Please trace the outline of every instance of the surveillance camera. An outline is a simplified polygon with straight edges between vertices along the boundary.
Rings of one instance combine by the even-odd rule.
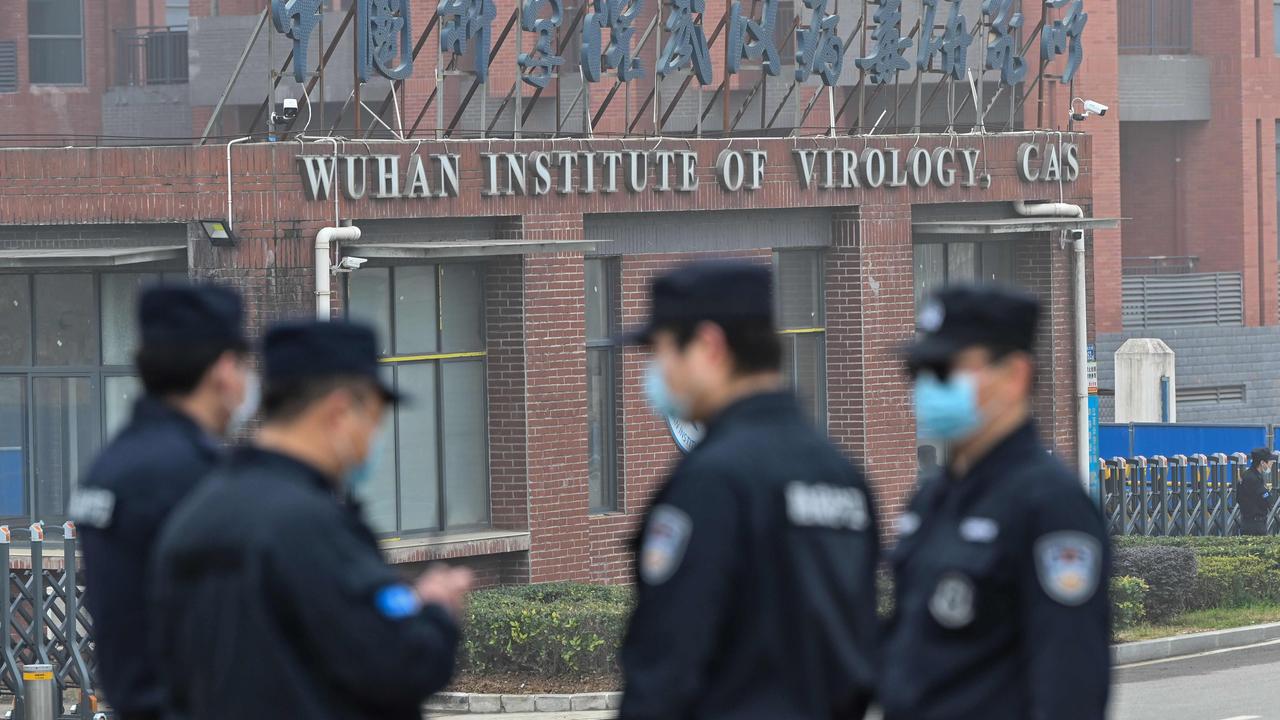
[[[1092,100],[1085,100],[1083,104],[1084,108],[1086,114],[1095,114],[1099,116],[1104,116],[1110,107]]]
[[[279,111],[272,111],[272,123],[275,125],[287,125],[293,122],[296,118],[299,112],[298,101],[293,98],[287,98],[282,101]]]
[[[358,269],[369,261],[365,258],[350,256],[343,256],[334,268],[335,272],[350,272]]]

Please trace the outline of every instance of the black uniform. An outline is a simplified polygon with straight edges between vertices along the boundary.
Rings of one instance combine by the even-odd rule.
[[[323,719],[419,720],[421,703],[449,681],[459,628],[443,608],[431,604],[419,610],[398,574],[382,561],[376,540],[354,509],[339,501],[329,480],[318,471],[290,457],[259,449],[240,450],[177,510],[162,535],[156,573],[155,606],[160,633],[159,655],[169,682],[174,710],[196,720]]]
[[[944,475],[926,483],[900,519],[898,544],[889,554],[896,581],[895,612],[886,636],[880,696],[887,720],[1102,720],[1110,681],[1108,602],[1104,584],[1109,572],[1109,550],[1102,519],[1073,474],[1047,452],[1030,423],[998,445],[963,478]]]
[[[755,395],[730,406],[711,422],[702,443],[682,461],[648,513],[637,552],[638,602],[622,651],[625,683],[621,720],[747,719],[778,720],[861,718],[874,682],[876,629],[874,575],[877,559],[877,531],[864,479],[803,416],[789,393]]]
[[[85,562],[86,608],[95,620],[94,636],[102,687],[115,710],[125,716],[157,716],[163,706],[163,691],[140,632],[147,629],[146,593],[149,581],[149,563],[159,529],[174,507],[212,470],[219,457],[219,447],[192,419],[160,400],[144,397],[135,407],[131,422],[96,459],[71,505],[71,516],[79,527]]]
[[[1242,535],[1267,535],[1267,517],[1272,507],[1272,497],[1266,486],[1262,474],[1255,468],[1249,468],[1242,472],[1237,490],[1237,499],[1240,509]]]

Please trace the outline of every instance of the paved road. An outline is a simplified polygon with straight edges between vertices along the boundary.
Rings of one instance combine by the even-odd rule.
[[[1111,715],[1112,720],[1280,720],[1280,640],[1251,647],[1117,668]]]

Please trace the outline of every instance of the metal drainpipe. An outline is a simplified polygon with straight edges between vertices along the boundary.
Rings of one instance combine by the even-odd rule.
[[[331,296],[332,260],[330,254],[332,244],[337,241],[358,241],[362,234],[357,226],[345,226],[343,227],[326,227],[321,229],[317,235],[315,243],[315,255],[316,319],[322,321],[331,320]]]
[[[1077,459],[1079,476],[1086,491],[1090,489],[1091,479],[1088,471],[1091,465],[1089,451],[1087,352],[1087,326],[1086,249],[1083,231],[1078,231],[1072,242],[1074,261],[1073,265],[1075,380],[1075,393],[1077,418]],[[1016,214],[1026,217],[1067,217],[1084,218],[1084,212],[1080,206],[1061,202],[1042,203],[1029,205],[1021,200],[1013,203]]]

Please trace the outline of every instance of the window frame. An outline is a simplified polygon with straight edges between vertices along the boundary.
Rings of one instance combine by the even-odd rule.
[[[826,264],[827,254],[823,248],[812,247],[775,249],[772,255],[772,275],[774,283],[774,312],[778,324],[777,333],[783,345],[784,369],[786,356],[791,358],[790,374],[786,379],[788,386],[794,390],[799,387],[799,367],[796,361],[801,341],[805,338],[814,338],[816,346],[814,350],[819,366],[815,371],[814,407],[804,409],[812,412],[811,420],[818,427],[824,429],[829,425],[826,347]],[[816,313],[815,324],[807,326],[788,326],[784,319],[781,283],[781,270],[782,258],[787,255],[796,256],[805,255],[811,258],[813,263],[815,286],[811,289],[814,295]]]
[[[617,256],[593,256],[584,258],[584,299],[586,295],[587,264],[595,262],[600,264],[600,278],[605,287],[605,324],[603,336],[593,338],[588,328],[584,330],[586,352],[588,424],[593,404],[590,377],[591,360],[593,356],[602,358],[605,375],[603,385],[608,389],[602,413],[607,425],[602,436],[604,446],[600,452],[601,502],[591,502],[592,461],[588,439],[588,480],[589,514],[598,515],[622,512],[622,472],[619,434],[622,428],[618,417],[620,405],[620,371],[621,354],[613,338],[618,332],[621,321],[620,297],[621,258]],[[592,430],[588,426],[588,438]]]
[[[488,281],[487,264],[483,261],[441,260],[433,262],[374,262],[367,269],[387,269],[387,345],[390,354],[379,357],[378,364],[391,368],[391,383],[395,390],[412,396],[413,388],[401,389],[399,367],[413,365],[430,365],[435,401],[435,422],[437,503],[435,527],[409,528],[405,526],[402,498],[404,485],[401,471],[400,412],[393,408],[383,431],[391,433],[391,452],[389,457],[394,473],[394,529],[378,531],[380,535],[391,537],[407,536],[439,536],[492,528],[493,517],[492,468],[489,414],[487,292]],[[484,465],[482,469],[485,499],[484,521],[449,526],[448,497],[448,480],[445,470],[444,434],[445,414],[443,395],[445,363],[476,362],[481,366],[484,381],[480,399],[484,429]],[[425,266],[435,267],[436,313],[436,351],[428,353],[399,353],[396,344],[396,296],[397,268]],[[458,351],[445,349],[443,323],[445,308],[443,273],[446,266],[474,266],[480,268],[480,350]],[[352,318],[350,274],[342,286],[344,317]]]
[[[84,87],[88,85],[86,36],[85,27],[85,7],[84,0],[78,0],[77,5],[79,9],[79,34],[74,35],[66,34],[38,34],[30,32],[31,5],[45,0],[27,0],[28,22],[28,51],[27,56],[28,84],[34,86],[69,87]],[[35,79],[36,64],[33,60],[31,47],[35,42],[41,40],[78,40],[80,48],[80,70],[78,82],[59,82],[39,81]]]

